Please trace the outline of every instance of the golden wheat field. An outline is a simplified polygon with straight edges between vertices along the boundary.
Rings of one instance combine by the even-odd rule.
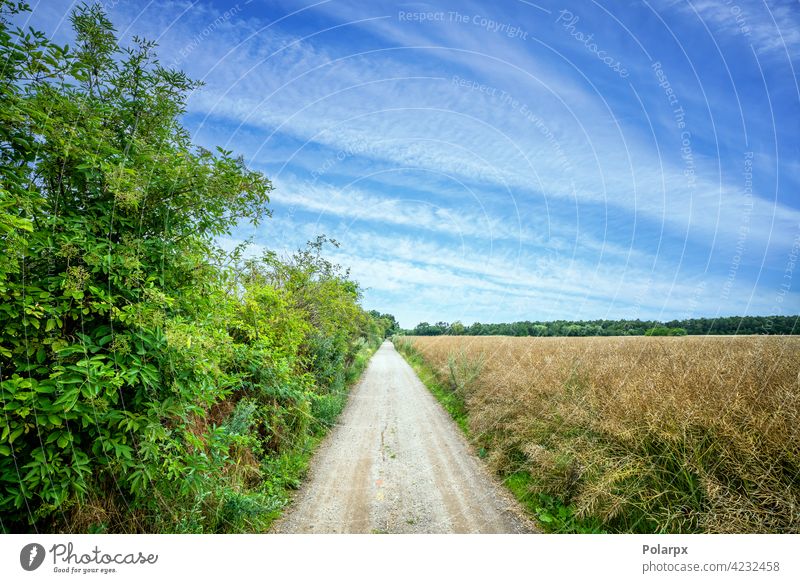
[[[396,342],[401,352],[419,357],[434,370],[439,383],[462,398],[467,410],[470,436],[498,474],[518,482],[521,475],[530,494],[553,497],[580,519],[612,532],[800,532],[800,337],[664,337],[529,338],[440,336],[436,337],[407,337]]]

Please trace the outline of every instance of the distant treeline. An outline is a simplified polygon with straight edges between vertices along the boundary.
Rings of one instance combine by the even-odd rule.
[[[457,321],[452,323],[440,322],[433,324],[423,322],[405,333],[418,336],[459,335],[481,336],[492,335],[519,336],[624,336],[647,335],[714,335],[782,334],[787,335],[800,333],[800,316],[756,316],[688,319],[663,322],[651,320],[600,320],[578,321],[559,320],[547,322],[527,321],[483,324],[477,322],[468,326]]]

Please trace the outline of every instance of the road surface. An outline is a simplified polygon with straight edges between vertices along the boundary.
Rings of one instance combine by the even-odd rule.
[[[377,351],[360,381],[352,390],[348,404],[337,425],[327,437],[314,457],[307,480],[283,518],[275,524],[273,531],[280,533],[529,533],[532,528],[515,501],[493,478],[471,451],[462,433],[421,382],[413,370],[387,341]]]

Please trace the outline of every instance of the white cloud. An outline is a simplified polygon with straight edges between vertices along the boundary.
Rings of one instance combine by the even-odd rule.
[[[525,98],[525,109],[537,112],[528,116],[503,104],[504,100],[454,86],[450,79],[412,78],[431,74],[430,68],[400,62],[385,54],[344,56],[340,59],[302,41],[286,52],[258,61],[273,52],[259,44],[227,57],[218,79],[192,100],[193,111],[263,129],[262,149],[268,149],[275,132],[285,132],[302,141],[321,144],[333,150],[358,150],[365,156],[399,167],[413,167],[435,171],[466,181],[489,183],[522,195],[542,193],[554,201],[579,201],[619,208],[663,224],[673,233],[684,233],[689,229],[731,239],[735,238],[744,201],[736,187],[719,181],[713,162],[695,153],[696,183],[688,185],[680,155],[680,139],[660,144],[661,155],[635,131],[604,121],[613,116],[600,96],[568,101],[548,89],[558,81],[541,83],[520,78],[517,71],[506,71],[505,79],[513,99]],[[800,220],[800,212],[757,197],[750,216],[754,238],[781,240],[782,234]],[[278,47],[290,40],[277,35],[258,40]],[[544,131],[534,120],[548,120]]]
[[[455,249],[435,243],[404,240],[362,234],[357,245],[348,245],[336,255],[338,261],[351,267],[355,278],[385,301],[386,295],[396,294],[415,307],[407,312],[405,326],[437,315],[450,314],[452,319],[489,321],[559,317],[582,318],[622,317],[633,318],[663,318],[665,314],[689,317],[715,310],[723,314],[736,312],[753,295],[751,309],[764,313],[773,308],[774,298],[770,291],[757,289],[751,282],[736,282],[726,299],[721,295],[726,279],[708,274],[699,280],[686,280],[677,272],[633,267],[623,270],[605,264],[595,265],[579,260],[564,262],[546,258],[497,253],[489,254],[467,249]],[[470,318],[469,314],[484,314]]]
[[[712,237],[728,245],[738,237],[746,215],[749,247],[765,253],[784,247],[800,223],[800,211],[767,200],[773,193],[756,193],[751,209],[738,184],[719,179],[717,160],[695,154],[697,182],[688,187],[677,135],[657,139],[642,132],[648,121],[664,120],[665,101],[647,102],[645,111],[615,111],[601,91],[587,87],[568,63],[547,60],[553,55],[539,45],[502,42],[485,46],[486,35],[449,26],[433,29],[435,38],[388,20],[372,20],[369,30],[389,40],[373,52],[349,54],[345,44],[327,41],[364,31],[360,26],[344,25],[328,36],[313,31],[306,40],[257,17],[250,7],[208,33],[182,64],[193,76],[205,78],[207,86],[190,99],[190,113],[205,119],[196,130],[222,138],[226,147],[246,152],[252,164],[274,164],[276,145],[288,164],[274,175],[273,203],[319,217],[302,225],[280,216],[272,224],[290,248],[333,224],[354,243],[337,255],[377,294],[415,297],[407,301],[435,313],[496,314],[499,319],[554,315],[625,315],[635,309],[648,316],[684,311],[690,301],[710,309],[743,306],[753,293],[752,310],[768,310],[775,298],[742,275],[724,302],[718,293],[725,281],[709,274],[692,279],[679,264],[626,245],[624,236],[608,241],[603,233],[615,220],[633,235],[635,222],[646,221],[685,243],[684,252],[697,257],[712,252]],[[121,4],[116,8],[129,18],[122,29],[159,39],[165,63],[219,15],[210,3],[168,2],[148,11]],[[772,8],[784,39],[778,47],[774,28],[754,4],[741,2],[752,17],[753,40],[762,52],[797,49],[800,27],[782,4]],[[309,179],[318,152],[356,152],[330,172],[353,179],[351,186],[336,187]],[[719,4],[701,0],[692,5],[716,30],[732,32]],[[324,5],[344,21],[361,18],[360,8],[341,2]],[[488,85],[485,90],[468,89],[454,83],[453,75]],[[531,217],[532,201],[560,211]],[[419,177],[424,173],[451,186],[443,191]],[[402,188],[429,194],[428,200],[416,200]],[[457,200],[471,188],[481,192],[468,200]],[[287,136],[302,146],[287,152]],[[309,180],[291,173],[308,167]],[[416,172],[404,179],[398,171],[411,168]],[[408,307],[408,319],[423,309]],[[397,235],[416,230],[416,238]],[[675,126],[668,111],[666,125]],[[574,210],[573,222],[563,218]]]
[[[795,60],[800,54],[800,20],[797,2],[768,1],[758,2],[746,0],[729,1],[721,0],[691,0],[687,2],[672,2],[670,6],[686,13],[696,13],[709,27],[714,32],[721,33],[729,37],[738,38],[745,44],[752,44],[761,55],[788,56]]]

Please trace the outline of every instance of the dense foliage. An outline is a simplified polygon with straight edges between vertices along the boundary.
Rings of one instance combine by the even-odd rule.
[[[459,322],[450,323],[440,322],[432,325],[425,321],[406,333],[417,336],[459,335],[482,336],[496,335],[513,336],[628,336],[651,335],[748,335],[752,334],[765,335],[773,334],[786,335],[797,334],[800,329],[800,316],[748,316],[740,317],[701,318],[663,322],[636,320],[607,320],[573,321],[565,320],[487,324],[477,323],[467,326]]]
[[[132,49],[119,50],[113,27],[99,6],[82,6],[72,16],[76,47],[54,46],[42,32],[13,29],[7,17],[28,7],[1,0],[0,47],[0,246],[0,531],[249,531],[263,529],[285,501],[285,489],[295,484],[308,448],[343,407],[345,387],[384,335],[385,320],[374,318],[359,307],[360,289],[347,272],[323,258],[324,237],[285,259],[272,253],[244,261],[241,248],[226,255],[214,243],[242,220],[257,223],[268,216],[270,182],[230,152],[194,148],[180,120],[188,93],[198,86],[182,73],[160,67],[151,43],[137,38]]]
[[[381,326],[385,331],[385,337],[389,338],[401,331],[399,324],[393,314],[383,314],[375,310],[371,310],[369,313]]]
[[[676,327],[660,326],[656,326],[649,329],[645,332],[644,336],[684,336],[688,334],[685,328]]]

